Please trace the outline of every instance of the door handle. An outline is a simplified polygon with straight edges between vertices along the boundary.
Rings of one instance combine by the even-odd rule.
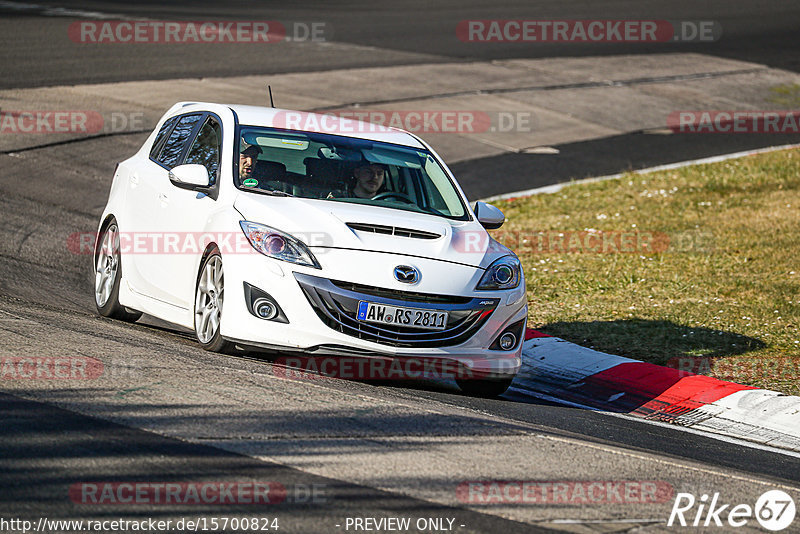
[[[129,178],[130,184],[133,186],[137,186],[139,182],[139,179],[138,174],[134,173],[135,174],[131,174]]]
[[[168,195],[164,193],[160,193],[158,196],[158,198],[162,205],[166,205],[169,203],[169,199]]]

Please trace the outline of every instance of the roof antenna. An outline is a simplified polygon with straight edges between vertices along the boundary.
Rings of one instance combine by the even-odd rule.
[[[269,96],[270,100],[270,104],[272,108],[275,108],[272,94],[271,85],[268,85]]]

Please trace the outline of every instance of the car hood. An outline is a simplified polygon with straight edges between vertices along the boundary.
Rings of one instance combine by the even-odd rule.
[[[271,196],[254,193],[240,193],[235,200],[234,207],[248,221],[263,224],[288,233],[302,241],[312,249],[323,248],[349,249],[427,258],[477,267],[486,268],[498,258],[513,253],[506,247],[495,241],[477,221],[456,221],[437,216],[381,207],[324,200]]]

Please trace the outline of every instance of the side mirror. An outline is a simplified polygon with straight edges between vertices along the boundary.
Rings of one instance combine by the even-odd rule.
[[[168,176],[172,184],[180,188],[187,189],[205,188],[210,186],[211,180],[208,171],[205,166],[198,164],[183,164],[175,167],[169,171]]]
[[[474,212],[477,219],[485,229],[491,230],[500,228],[505,223],[505,217],[502,211],[493,205],[479,201],[475,203]]]

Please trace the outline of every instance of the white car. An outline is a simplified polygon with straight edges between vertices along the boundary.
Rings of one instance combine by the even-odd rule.
[[[518,370],[527,315],[525,284],[520,262],[513,252],[488,236],[486,229],[499,228],[505,220],[499,209],[478,201],[473,210],[449,169],[429,145],[411,133],[340,118],[263,107],[186,102],[172,106],[137,153],[118,164],[100,223],[94,257],[96,306],[102,316],[134,321],[144,313],[194,330],[199,343],[208,350],[223,352],[239,347],[258,347],[291,354],[403,359],[410,358],[455,362],[469,372],[455,377],[462,390],[472,394],[496,396],[506,390]],[[304,128],[286,128],[291,112],[303,117]]]

